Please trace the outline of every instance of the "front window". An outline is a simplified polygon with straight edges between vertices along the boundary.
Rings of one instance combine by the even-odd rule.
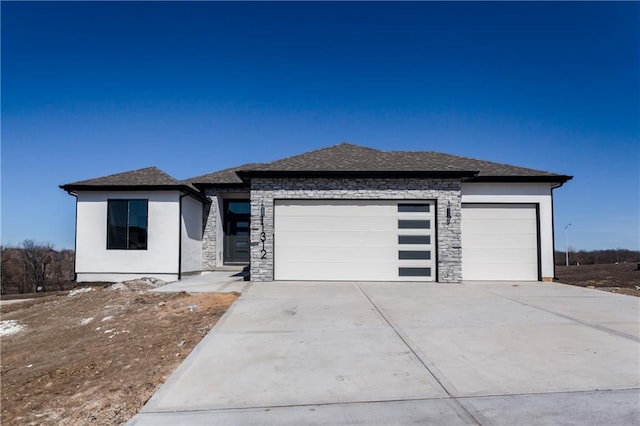
[[[132,200],[108,200],[107,231],[107,249],[147,250],[148,203],[147,199],[134,199]]]

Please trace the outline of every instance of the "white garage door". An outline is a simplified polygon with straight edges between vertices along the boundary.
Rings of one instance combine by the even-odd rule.
[[[535,204],[462,204],[462,250],[463,280],[538,280],[538,257],[537,216]]]
[[[275,200],[274,275],[276,280],[430,281],[435,280],[435,236],[434,205],[432,201],[338,200]]]

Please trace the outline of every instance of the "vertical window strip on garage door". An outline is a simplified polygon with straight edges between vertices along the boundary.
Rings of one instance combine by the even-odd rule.
[[[433,202],[418,202],[410,203],[400,202],[397,207],[398,215],[398,273],[399,277],[423,278],[428,279],[432,277],[433,262],[432,257],[432,238],[434,221]]]

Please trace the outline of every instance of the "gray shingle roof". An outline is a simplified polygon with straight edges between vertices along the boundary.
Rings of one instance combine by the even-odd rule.
[[[178,185],[180,182],[161,170],[155,167],[148,167],[146,168],[120,173],[105,176],[66,184],[64,187],[79,186],[147,186],[170,185]]]
[[[158,168],[154,167],[148,167],[146,168],[85,180],[75,182],[59,186],[66,191],[83,190],[111,190],[120,189],[143,190],[167,190],[165,189],[177,190],[190,195],[204,202],[208,202],[207,198],[197,189],[188,183],[182,182],[177,180]]]
[[[475,159],[435,152],[385,151],[344,143],[338,145],[305,153],[269,163],[261,164],[251,167],[239,168],[239,171],[251,173],[262,172],[414,172],[477,172],[478,178],[557,178],[563,182],[568,177],[554,173]]]
[[[191,184],[206,184],[229,185],[243,185],[244,183],[240,177],[235,173],[240,170],[246,170],[261,166],[261,163],[250,163],[240,166],[234,167],[195,177],[186,179],[180,182]]]
[[[345,143],[289,157],[268,163],[251,163],[179,181],[155,167],[151,167],[72,183],[60,186],[65,190],[116,187],[170,187],[194,193],[198,192],[197,188],[213,185],[245,185],[241,176],[251,176],[275,174],[303,174],[317,176],[336,174],[383,174],[387,176],[400,175],[404,173],[425,174],[431,173],[456,174],[460,177],[472,177],[476,181],[487,180],[564,182],[572,177],[543,171],[435,152],[385,151]]]

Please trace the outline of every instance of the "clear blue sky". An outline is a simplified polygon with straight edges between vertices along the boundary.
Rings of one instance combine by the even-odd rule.
[[[569,223],[569,244],[577,249],[639,248],[640,62],[640,3],[455,3],[305,3],[1,2],[2,45],[2,244],[16,244],[27,238],[52,242],[59,248],[74,247],[74,199],[58,188],[59,184],[155,165],[177,178],[185,178],[244,163],[272,160],[345,141],[386,150],[432,150],[574,175],[574,179],[555,192],[556,248],[564,250],[564,226]]]

